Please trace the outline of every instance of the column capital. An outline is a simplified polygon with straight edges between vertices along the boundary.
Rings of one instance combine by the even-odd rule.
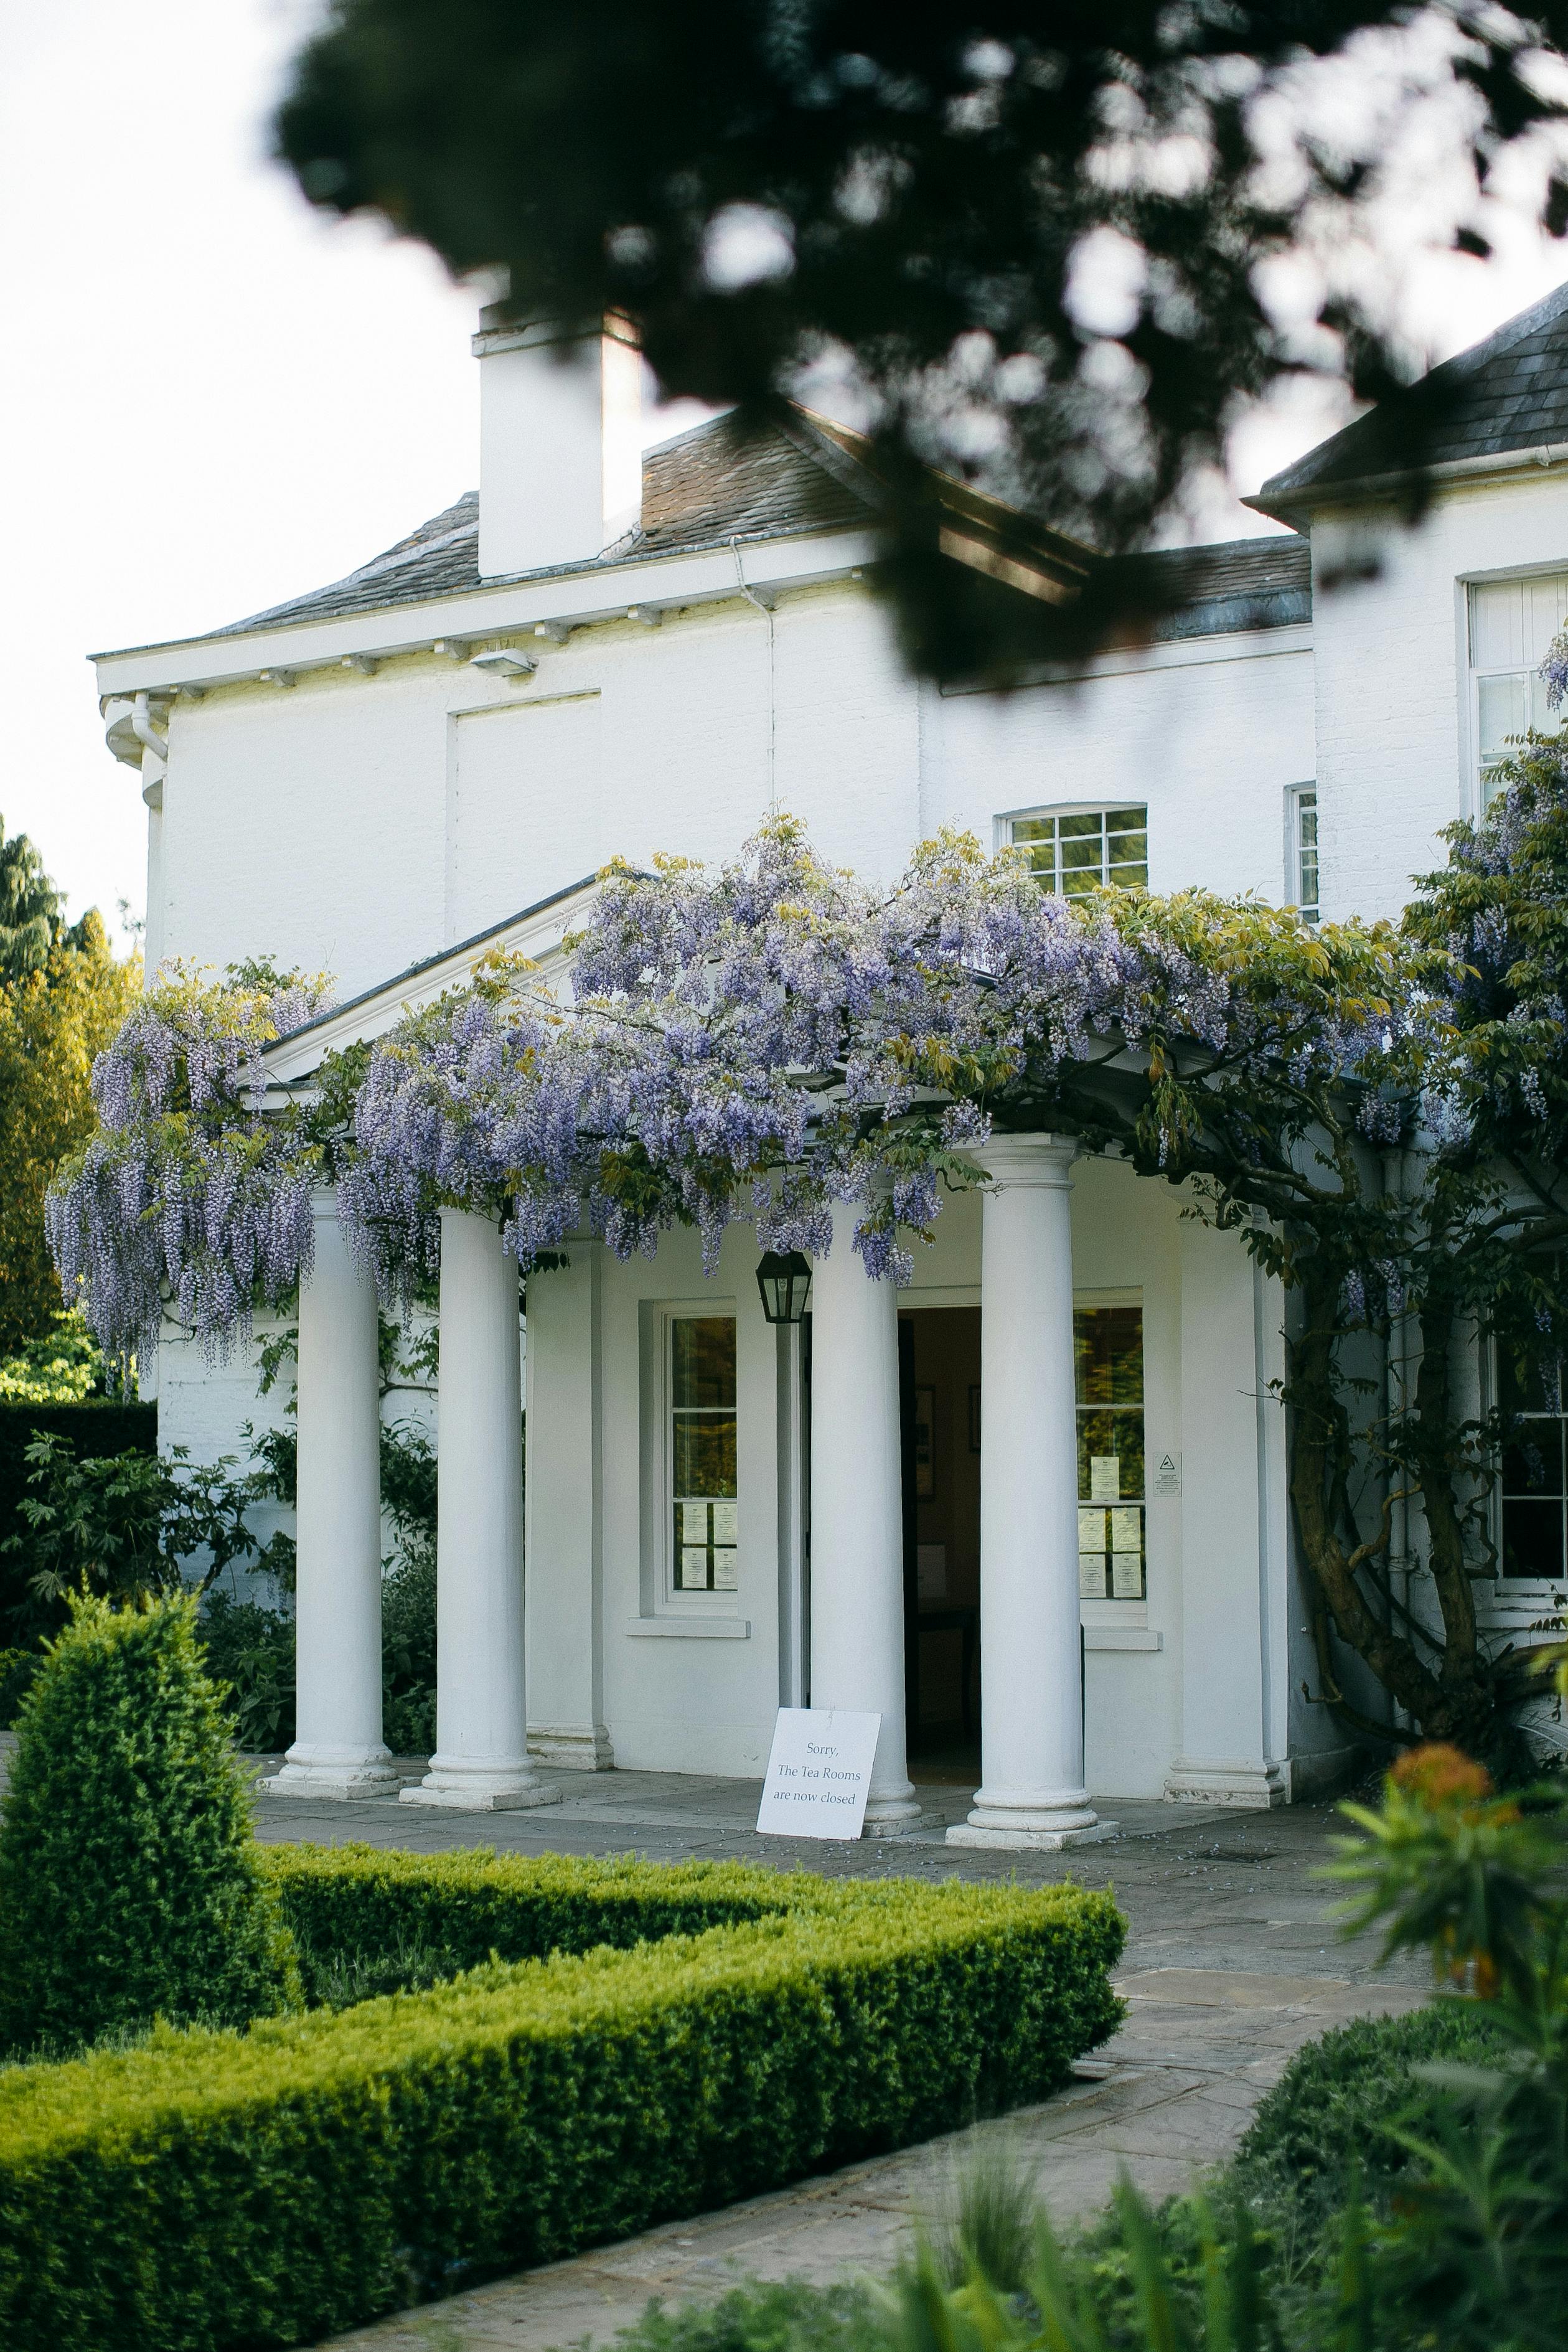
[[[999,1135],[972,1149],[970,1156],[991,1178],[994,1189],[1034,1188],[1071,1189],[1071,1167],[1082,1151],[1082,1140],[1075,1136],[1040,1132]]]

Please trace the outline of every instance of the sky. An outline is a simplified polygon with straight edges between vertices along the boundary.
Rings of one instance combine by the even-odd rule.
[[[114,928],[120,900],[138,917],[144,902],[144,819],[137,777],[106,751],[87,654],[206,630],[340,576],[476,484],[477,371],[467,348],[476,305],[428,253],[371,226],[321,221],[267,155],[267,121],[288,57],[317,10],[309,0],[51,0],[0,11],[0,406],[7,551],[0,573],[0,667],[9,756],[0,773],[5,830],[31,834],[74,914],[96,903]],[[1430,266],[1416,293],[1421,327],[1436,358],[1470,343],[1568,276],[1568,252],[1521,231],[1486,265],[1458,259]],[[1234,453],[1238,488],[1250,488],[1343,419],[1305,401],[1241,434]],[[1260,524],[1221,491],[1205,507],[1205,534],[1235,536]],[[650,440],[679,426],[679,415],[650,420]]]

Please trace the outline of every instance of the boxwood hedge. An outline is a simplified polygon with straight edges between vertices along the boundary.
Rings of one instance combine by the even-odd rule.
[[[246,2033],[159,2029],[144,2046],[0,2073],[0,2339],[10,2352],[229,2352],[306,2342],[488,2271],[546,2261],[1047,2095],[1122,2014],[1107,1978],[1124,1929],[1110,1897],[1075,1889],[820,1881],[742,1867],[406,1855],[276,1849],[267,1861],[301,1942],[323,1957],[421,1915],[451,1951],[506,1953],[435,1989],[256,2023]]]

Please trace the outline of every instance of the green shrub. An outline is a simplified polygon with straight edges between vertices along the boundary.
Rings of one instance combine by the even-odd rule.
[[[1387,2127],[1396,2124],[1425,2128],[1440,2096],[1412,2070],[1435,2062],[1495,2063],[1503,2045],[1495,2022],[1484,2006],[1454,1998],[1432,2003],[1403,2017],[1357,2021],[1332,2031],[1295,2053],[1280,2082],[1261,2104],[1229,2169],[1234,2187],[1261,2210],[1288,2219],[1301,2246],[1320,2241],[1340,2209],[1354,2173],[1373,2207],[1383,2209],[1411,2162],[1409,2153]]]
[[[688,1865],[661,1904],[654,1865],[601,1868],[607,1900],[598,1919],[588,1891],[595,1865],[577,1865],[575,1887],[559,1864],[538,1877],[528,1931],[600,1947],[483,1969],[431,1990],[257,2024],[246,2034],[160,2031],[146,2047],[0,2074],[0,2338],[10,2352],[238,2347],[311,2340],[475,2272],[547,2261],[1045,2095],[1122,2013],[1106,1979],[1124,1931],[1110,1898],[1071,1888],[838,1883]],[[361,1856],[344,1874],[352,1901],[332,1905],[327,1855],[295,1870],[289,1896],[324,1919],[361,1921],[379,1896]],[[601,1939],[705,1901],[763,1915],[620,1950]],[[412,1865],[397,1881],[407,1896],[448,1862],[478,1861],[499,1913],[504,1881],[519,1929],[530,1912],[523,1881],[483,1857],[376,1857]],[[448,1891],[471,1925],[480,1895],[463,1882]]]
[[[89,1598],[73,1599],[68,1627],[51,1645],[23,1704],[0,1835],[0,2043],[23,2047],[42,2040],[71,2045],[158,2015],[235,2022],[277,2011],[298,1995],[292,1949],[250,1833],[247,1801],[214,1686],[202,1669],[193,1600],[175,1595],[120,1612]]]
[[[427,1855],[351,1844],[334,1848],[302,1844],[266,1847],[260,1864],[278,1895],[313,1994],[315,1971],[383,1960],[404,1946],[420,1955],[422,1967],[439,1953],[446,1977],[480,1966],[493,1957],[510,1962],[610,1945],[622,1949],[644,1941],[783,1915],[829,1892],[821,1880],[737,1863],[654,1864],[634,1858],[506,1855],[474,1849]]]
[[[14,1724],[23,1698],[42,1662],[41,1653],[35,1649],[0,1649],[0,1729],[8,1729]]]
[[[435,1747],[436,1559],[433,1534],[409,1539],[403,1556],[392,1564],[383,1579],[382,1629],[384,1740],[394,1755],[428,1756]]]
[[[256,1753],[286,1749],[295,1739],[296,1633],[293,1613],[252,1601],[242,1601],[216,1587],[204,1599],[199,1628],[210,1672],[222,1687],[240,1748]]]
[[[715,2304],[668,2311],[653,2303],[635,2324],[620,2331],[614,2339],[615,2352],[887,2352],[886,2323],[871,2290],[860,2284],[815,2286],[799,2279],[777,2283],[748,2283],[732,2289]]]

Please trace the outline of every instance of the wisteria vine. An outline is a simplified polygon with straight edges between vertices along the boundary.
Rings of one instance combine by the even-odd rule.
[[[627,1258],[680,1223],[698,1230],[709,1272],[729,1223],[748,1220],[763,1247],[827,1250],[835,1202],[856,1204],[855,1244],[871,1276],[907,1281],[914,1239],[929,1234],[946,1189],[983,1180],[984,1143],[994,1128],[1065,1127],[1155,1175],[1206,1178],[1254,1223],[1278,1222],[1345,1191],[1354,1150],[1414,1141],[1439,1160],[1474,1148],[1479,1103],[1508,1076],[1508,1056],[1492,1048],[1484,1069],[1465,1043],[1499,910],[1480,908],[1463,934],[1375,923],[1311,929],[1294,913],[1192,893],[1046,895],[1017,852],[987,856],[970,836],[944,834],[883,891],[821,862],[795,822],[779,819],[717,871],[678,859],[607,869],[589,919],[555,976],[502,956],[362,1054],[328,1116],[266,1097],[265,1047],[322,1007],[324,982],[248,990],[180,973],[152,989],[94,1072],[100,1130],[50,1193],[48,1234],[68,1297],[80,1292],[103,1343],[125,1351],[153,1333],[164,1311],[220,1349],[309,1270],[311,1185],[331,1178],[351,1242],[387,1297],[407,1303],[437,1266],[440,1208],[453,1204],[490,1213],[525,1271],[587,1229]],[[1526,857],[1533,786],[1521,785],[1455,858],[1496,872]],[[1360,1315],[1392,1245],[1368,1229],[1345,1240],[1346,1298]],[[1563,1017],[1554,995],[1535,1008],[1530,1043]],[[1509,1080],[1539,1102],[1538,1051]]]
[[[91,1084],[99,1124],[84,1149],[62,1168],[46,1197],[46,1231],[67,1302],[80,1303],[104,1349],[125,1358],[154,1340],[167,1315],[218,1354],[248,1333],[257,1307],[281,1306],[311,1265],[313,1241],[309,1192],[323,1174],[323,1149],[298,1107],[266,1110],[265,1047],[327,1007],[330,982],[267,974],[257,985],[245,971],[217,985],[189,969],[176,968],[153,982],[94,1066]]]

